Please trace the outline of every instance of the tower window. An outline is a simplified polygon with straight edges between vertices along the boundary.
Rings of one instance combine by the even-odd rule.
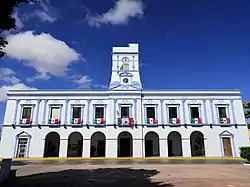
[[[128,78],[124,78],[123,81],[124,83],[128,83]]]

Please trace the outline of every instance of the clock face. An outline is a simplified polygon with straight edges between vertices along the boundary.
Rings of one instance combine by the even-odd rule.
[[[129,58],[127,57],[123,57],[122,60],[123,63],[129,63]]]
[[[128,78],[124,78],[123,81],[124,83],[128,83]]]

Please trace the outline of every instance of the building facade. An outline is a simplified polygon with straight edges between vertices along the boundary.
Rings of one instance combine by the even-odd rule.
[[[230,156],[239,157],[239,146],[249,146],[248,130],[244,115],[240,91],[233,90],[229,91],[201,90],[194,91],[190,90],[183,91],[143,90],[140,78],[139,65],[139,49],[138,44],[130,44],[126,47],[113,47],[112,56],[112,73],[109,88],[105,90],[15,90],[9,91],[2,133],[2,138],[0,146],[0,157],[6,158],[19,157],[135,157],[143,157],[158,156],[162,157],[179,156],[187,157],[196,156],[219,157]]]

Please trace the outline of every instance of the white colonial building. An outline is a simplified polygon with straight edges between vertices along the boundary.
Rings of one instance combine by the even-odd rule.
[[[240,92],[235,90],[228,91],[200,90],[193,91],[143,90],[140,79],[139,66],[139,53],[138,44],[129,44],[129,47],[113,47],[112,56],[112,73],[110,85],[107,90],[17,90],[9,91],[3,127],[2,138],[0,148],[0,157],[6,158],[13,157],[139,157],[159,156],[161,157],[178,156],[188,157],[193,156],[221,157],[228,156],[239,157],[239,147],[249,145],[248,131],[244,116]]]

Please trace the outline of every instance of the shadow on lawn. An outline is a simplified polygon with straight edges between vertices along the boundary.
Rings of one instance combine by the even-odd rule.
[[[151,181],[150,177],[156,175],[160,172],[156,170],[135,169],[125,168],[106,168],[104,169],[98,169],[68,170],[53,172],[43,173],[26,176],[21,177],[17,177],[11,181],[4,183],[3,187],[11,186],[12,187],[25,187],[29,186],[42,187],[172,187],[175,185],[168,183],[170,184],[165,184],[161,182]]]

